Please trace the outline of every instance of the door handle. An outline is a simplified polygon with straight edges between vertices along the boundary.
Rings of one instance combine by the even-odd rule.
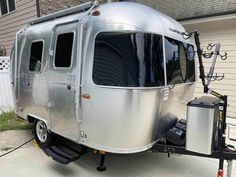
[[[67,85],[67,89],[70,90],[71,90],[71,85]]]

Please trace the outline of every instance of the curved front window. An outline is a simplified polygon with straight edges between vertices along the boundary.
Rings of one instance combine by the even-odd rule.
[[[95,84],[100,85],[110,86],[125,87],[149,87],[164,86],[164,74],[163,51],[162,36],[156,34],[144,33],[137,32],[137,33],[112,33],[101,33],[96,37],[95,46],[94,58],[93,73],[93,80]]]
[[[185,43],[166,37],[165,38],[166,63],[167,83],[168,85],[175,84],[186,83],[195,81],[195,72],[194,53],[194,49],[192,45],[190,44]]]

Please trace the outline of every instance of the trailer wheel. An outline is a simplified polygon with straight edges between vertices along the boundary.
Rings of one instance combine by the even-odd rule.
[[[35,120],[34,123],[33,130],[35,139],[37,143],[42,149],[47,148],[51,146],[53,142],[53,137],[52,133],[51,133],[48,131],[47,126],[45,122],[40,120]]]

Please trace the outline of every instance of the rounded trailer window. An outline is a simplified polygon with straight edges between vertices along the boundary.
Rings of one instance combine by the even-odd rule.
[[[131,33],[121,33],[108,32],[104,33],[100,33],[96,38],[95,45],[94,59],[93,70],[93,80],[95,84],[100,85],[123,87],[155,87],[164,85],[164,68],[162,36],[156,34],[135,32]]]

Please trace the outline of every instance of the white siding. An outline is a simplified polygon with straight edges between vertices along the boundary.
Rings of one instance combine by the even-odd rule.
[[[205,51],[209,43],[221,42],[221,50],[222,54],[227,51],[228,55],[228,59],[226,61],[222,61],[218,56],[218,61],[216,65],[216,69],[215,72],[220,74],[225,73],[225,78],[221,81],[215,81],[209,86],[214,89],[218,92],[222,94],[228,95],[229,103],[228,112],[228,116],[236,118],[236,19],[232,18],[232,19],[217,20],[208,22],[197,23],[186,25],[185,26],[188,32],[197,29],[200,31],[201,44],[202,47]],[[202,95],[203,89],[199,79],[196,90],[196,97]],[[211,63],[211,59],[204,59],[204,66],[208,72]]]
[[[13,110],[13,104],[14,106],[13,99],[12,91],[11,87],[9,71],[9,57],[0,57],[0,114],[3,111],[8,111]]]

